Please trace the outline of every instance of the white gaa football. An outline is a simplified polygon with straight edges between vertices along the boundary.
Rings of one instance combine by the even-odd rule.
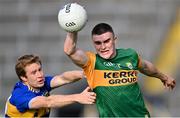
[[[85,8],[80,5],[76,3],[68,3],[70,4],[66,4],[62,9],[61,8],[58,14],[58,21],[60,26],[65,30],[69,32],[71,32],[80,31],[85,25],[87,21],[87,14]]]

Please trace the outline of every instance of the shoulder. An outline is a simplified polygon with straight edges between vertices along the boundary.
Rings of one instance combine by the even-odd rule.
[[[52,90],[51,85],[51,80],[55,79],[54,78],[54,76],[47,75],[49,76],[45,76],[45,80],[43,88],[49,91],[51,91]]]
[[[51,81],[54,77],[55,76],[47,75],[49,76],[45,76],[45,81]]]
[[[124,49],[126,48],[120,48],[116,50],[119,52],[132,53],[137,53],[137,51],[135,49],[129,48]]]
[[[90,51],[86,51],[88,52],[85,52],[87,56],[95,56],[95,53]]]
[[[29,91],[27,90],[29,90],[27,85],[26,85],[21,82],[17,82],[15,85],[13,90],[12,93],[13,96],[19,96],[23,95]]]
[[[138,57],[138,55],[137,51],[131,48],[124,49],[120,48],[121,49],[117,49],[117,52],[120,57],[134,56]]]
[[[96,56],[96,54],[94,52],[88,51],[87,50],[86,54],[88,58],[88,61],[95,60]]]
[[[88,51],[87,50],[86,54],[88,58],[88,59],[86,63],[82,68],[85,69],[86,67],[90,67],[94,65],[96,58],[96,54],[94,52]]]
[[[9,102],[14,105],[17,106],[21,105],[22,104],[27,103],[33,98],[37,96],[33,93],[33,92],[28,89],[28,87],[21,82],[20,82],[16,83],[16,84],[13,90],[10,99],[9,97]]]

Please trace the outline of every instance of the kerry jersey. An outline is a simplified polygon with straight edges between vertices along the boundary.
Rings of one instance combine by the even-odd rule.
[[[87,80],[89,85],[97,95],[96,101],[96,105],[99,112],[99,116],[102,117],[146,117],[150,116],[148,110],[146,109],[140,88],[137,82],[138,79],[137,76],[138,65],[140,64],[138,54],[132,49],[116,49],[116,55],[114,58],[110,59],[104,59],[102,58],[98,55],[91,52],[86,53],[88,57],[88,61],[83,68],[84,72],[87,77]]]
[[[53,77],[48,76],[50,77],[45,77],[45,83],[43,87],[38,91],[33,90],[31,87],[29,87],[21,82],[17,82],[13,90],[11,95],[7,101],[6,105],[5,114],[6,117],[48,117],[50,113],[50,109],[49,108],[31,109],[29,108],[30,102],[34,97],[41,96],[49,96],[49,93],[51,89],[50,85],[50,81],[51,81]]]

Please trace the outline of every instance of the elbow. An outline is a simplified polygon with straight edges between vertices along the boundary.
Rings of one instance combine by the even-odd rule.
[[[64,47],[64,52],[67,56],[71,56],[75,51],[75,48],[69,48],[71,47],[67,48],[69,47]]]
[[[64,49],[64,53],[69,56],[70,54],[71,56],[71,51],[69,49],[65,48]]]

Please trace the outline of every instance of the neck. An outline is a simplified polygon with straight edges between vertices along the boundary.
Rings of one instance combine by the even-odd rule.
[[[108,59],[111,59],[115,57],[116,55],[116,49],[114,49],[114,51],[112,52],[114,52],[110,58]]]
[[[29,89],[30,90],[34,92],[39,92],[40,89],[38,88],[33,87],[28,84],[27,82],[23,82],[23,84],[27,85]]]

